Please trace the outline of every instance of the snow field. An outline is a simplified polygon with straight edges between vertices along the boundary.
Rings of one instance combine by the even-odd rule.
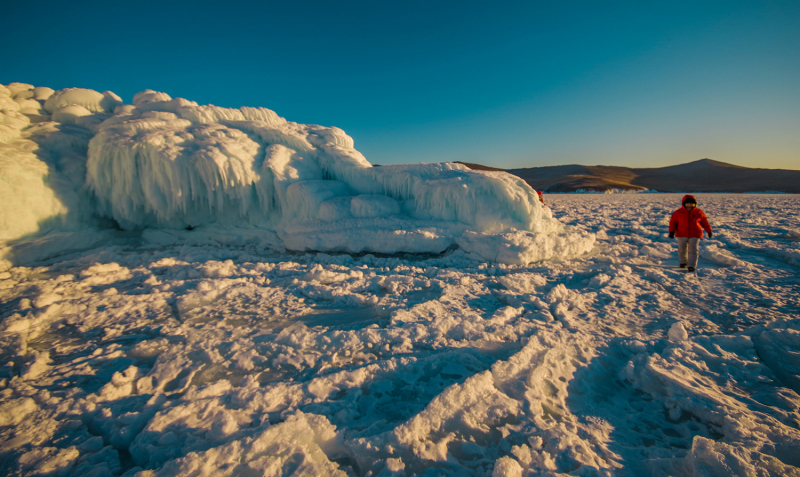
[[[680,195],[550,195],[556,217],[599,237],[592,251],[579,258],[520,267],[479,261],[462,249],[438,255],[291,254],[246,240],[239,246],[186,242],[196,231],[152,231],[135,241],[124,234],[105,246],[0,273],[0,374],[0,447],[3,475],[384,475],[798,475],[800,438],[800,360],[800,286],[792,257],[799,244],[793,235],[800,203],[795,196],[697,195],[715,230],[715,240],[703,240],[697,274],[678,272],[676,245],[665,236],[668,216],[679,205]]]

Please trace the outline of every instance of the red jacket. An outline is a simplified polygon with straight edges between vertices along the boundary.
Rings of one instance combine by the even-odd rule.
[[[672,213],[669,226],[669,232],[675,232],[677,237],[692,237],[703,238],[703,230],[711,234],[712,229],[704,212],[700,209],[696,207],[689,211],[684,206]]]

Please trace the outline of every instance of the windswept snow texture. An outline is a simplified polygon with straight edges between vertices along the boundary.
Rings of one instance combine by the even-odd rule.
[[[461,249],[434,256],[410,255],[381,256],[270,251],[266,244],[220,245],[189,231],[146,230],[135,242],[125,234],[96,249],[0,273],[0,475],[242,476],[246,475],[459,476],[617,475],[622,476],[800,476],[800,263],[800,197],[787,195],[698,195],[715,229],[714,240],[703,240],[697,274],[677,270],[676,244],[666,236],[669,215],[679,204],[680,194],[550,196],[557,218],[599,238],[589,255],[521,267],[475,261]],[[394,207],[388,200],[368,198],[349,209],[359,215]]]
[[[451,163],[374,167],[355,149],[353,140],[339,128],[291,123],[269,109],[246,107],[235,109],[204,105],[150,90],[137,93],[129,105],[113,93],[74,88],[56,91],[16,82],[0,89],[0,200],[14,206],[0,210],[0,262],[17,265],[63,251],[78,242],[93,244],[104,238],[97,218],[108,217],[124,230],[161,229],[167,230],[196,229],[222,239],[230,228],[266,231],[263,235],[277,234],[282,246],[292,251],[318,251],[391,253],[439,253],[457,246],[479,259],[522,265],[535,261],[569,258],[590,251],[596,237],[578,233],[558,222],[524,181],[507,173],[471,171],[463,165]],[[8,243],[68,231],[70,235],[36,248],[26,244]]]

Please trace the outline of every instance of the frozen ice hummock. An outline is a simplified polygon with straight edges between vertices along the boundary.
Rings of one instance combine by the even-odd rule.
[[[457,245],[476,259],[516,264],[578,255],[592,249],[594,235],[578,233],[561,224],[524,181],[504,172],[473,171],[458,163],[418,164],[373,167],[354,147],[354,140],[339,128],[300,124],[286,120],[267,108],[242,107],[238,109],[204,105],[148,89],[135,95],[130,105],[113,93],[74,88],[56,91],[16,83],[0,88],[2,168],[5,195],[19,203],[15,209],[0,212],[0,239],[12,240],[60,230],[91,230],[90,216],[112,217],[123,229],[197,230],[196,236],[213,230],[218,241],[229,230],[269,231],[277,235],[283,248],[299,251],[380,252],[440,252]]]

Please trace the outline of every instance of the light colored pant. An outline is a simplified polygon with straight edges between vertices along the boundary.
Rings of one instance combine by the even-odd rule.
[[[696,268],[698,263],[699,247],[700,238],[694,237],[677,237],[679,258],[679,263],[683,265],[687,265],[690,267]],[[688,261],[687,258],[687,251],[688,253]]]

